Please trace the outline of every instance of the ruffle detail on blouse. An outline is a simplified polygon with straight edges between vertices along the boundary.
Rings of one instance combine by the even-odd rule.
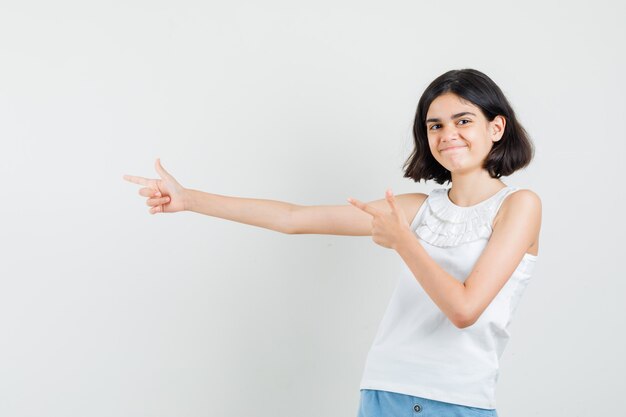
[[[482,239],[488,239],[492,232],[492,222],[499,204],[513,187],[507,186],[486,200],[473,206],[467,207],[456,206],[448,198],[448,190],[443,188],[432,190],[425,202],[427,206],[421,221],[415,232],[423,240],[435,246],[444,247],[452,247]]]

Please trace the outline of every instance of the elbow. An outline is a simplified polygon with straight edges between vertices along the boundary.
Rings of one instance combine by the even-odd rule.
[[[281,224],[279,231],[284,234],[291,235],[298,234],[300,233],[294,225],[294,211],[297,206],[290,204],[289,208],[285,217]]]
[[[452,321],[455,326],[460,329],[463,329],[471,326],[477,321],[478,317],[470,312],[466,310],[457,313],[455,317]]]
[[[464,294],[465,298],[460,302],[459,301],[458,307],[455,312],[454,320],[452,320],[453,323],[457,328],[462,329],[469,327],[475,324],[478,320],[482,314],[483,310],[467,296],[467,289]]]
[[[272,229],[280,233],[288,235],[295,234],[297,234],[297,230],[296,232],[288,223],[284,223],[277,225]]]
[[[457,328],[462,329],[469,327],[474,324],[476,320],[468,319],[457,319],[454,323]]]

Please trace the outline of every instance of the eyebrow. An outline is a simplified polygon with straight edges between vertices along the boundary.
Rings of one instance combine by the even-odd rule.
[[[474,113],[470,112],[463,112],[459,113],[452,115],[452,119],[460,117],[466,115],[471,115],[476,116]],[[439,122],[442,120],[438,118],[432,118],[426,120],[426,123],[433,122]]]

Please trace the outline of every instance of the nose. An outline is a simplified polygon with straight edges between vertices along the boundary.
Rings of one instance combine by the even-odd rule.
[[[441,142],[445,142],[444,143],[448,142],[453,141],[459,138],[458,132],[456,126],[455,127],[453,123],[452,125],[443,125],[439,128],[438,132]]]

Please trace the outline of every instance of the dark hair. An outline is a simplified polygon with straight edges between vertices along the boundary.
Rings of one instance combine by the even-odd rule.
[[[488,76],[481,72],[473,69],[450,70],[437,78],[426,88],[419,101],[414,121],[413,132],[415,148],[403,166],[405,178],[411,178],[416,182],[432,179],[440,184],[451,181],[451,173],[442,166],[433,156],[429,147],[425,121],[429,107],[433,100],[442,94],[450,92],[470,102],[481,109],[482,113],[489,121],[493,121],[496,116],[501,115],[506,119],[505,130],[500,140],[494,143],[491,150],[485,159],[483,166],[489,173],[492,178],[498,178],[510,175],[514,172],[528,166],[534,155],[534,148],[525,130],[517,120],[514,112],[501,90]]]

